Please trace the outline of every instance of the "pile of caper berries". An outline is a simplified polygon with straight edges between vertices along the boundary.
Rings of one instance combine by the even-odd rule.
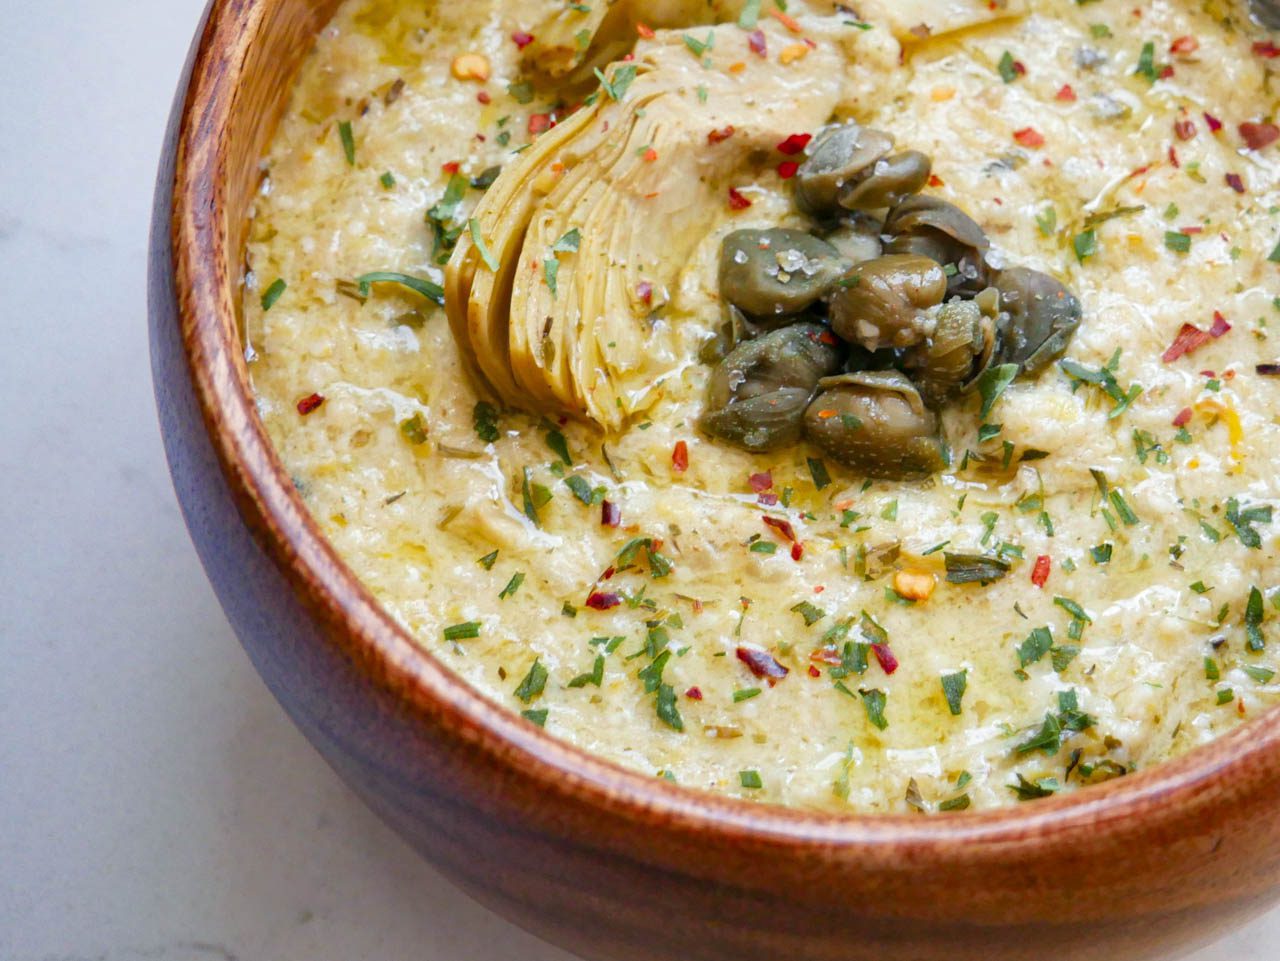
[[[1081,302],[1053,277],[1023,267],[996,269],[988,262],[989,242],[980,226],[956,205],[918,192],[930,181],[932,159],[917,151],[894,152],[893,136],[849,122],[829,129],[816,140],[794,180],[796,205],[816,223],[813,232],[790,229],[740,230],[728,235],[722,246],[719,281],[729,318],[719,335],[703,347],[703,361],[716,364],[700,426],[709,434],[752,452],[773,451],[807,438],[834,460],[865,476],[892,479],[924,478],[946,467],[947,449],[938,412],[945,403],[975,388],[984,371],[998,365],[1016,364],[1020,373],[1036,373],[1063,352],[1081,319]]]

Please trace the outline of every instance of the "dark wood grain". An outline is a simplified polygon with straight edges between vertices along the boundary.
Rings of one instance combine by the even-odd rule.
[[[1261,911],[1280,895],[1280,715],[1272,713],[1171,764],[1066,797],[1004,810],[934,818],[817,816],[701,795],[616,768],[556,741],[471,690],[398,628],[341,562],[306,512],[257,418],[243,361],[238,308],[248,202],[258,184],[258,161],[285,103],[291,78],[336,3],[301,0],[214,0],[179,91],[159,178],[151,247],[151,334],[157,402],[174,480],[193,539],[230,620],[266,683],[303,732],[353,788],[412,844],[480,901],[549,940],[598,961],[1103,961],[1168,960]]]

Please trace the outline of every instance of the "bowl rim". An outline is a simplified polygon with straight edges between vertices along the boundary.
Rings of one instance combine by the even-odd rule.
[[[1174,759],[1102,784],[1037,801],[945,815],[829,813],[736,799],[678,785],[621,766],[549,734],[470,686],[391,617],[339,556],[309,513],[269,438],[254,401],[238,330],[242,251],[229,251],[230,230],[225,203],[227,127],[236,105],[238,69],[243,66],[253,26],[267,5],[259,0],[212,0],[193,50],[186,96],[179,92],[174,180],[159,185],[160,195],[172,188],[172,206],[165,212],[168,234],[156,240],[169,246],[176,313],[186,363],[205,429],[243,521],[299,598],[367,678],[405,706],[412,722],[432,717],[475,750],[514,770],[541,793],[568,795],[630,821],[663,824],[689,833],[722,835],[762,849],[800,846],[835,857],[856,855],[862,864],[900,862],[905,849],[935,861],[960,858],[978,842],[1008,857],[1011,847],[1045,841],[1070,845],[1109,825],[1140,817],[1146,827],[1215,792],[1224,780],[1280,757],[1280,708],[1273,709]]]

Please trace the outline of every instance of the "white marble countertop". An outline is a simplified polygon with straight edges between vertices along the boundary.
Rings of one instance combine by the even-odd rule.
[[[404,961],[569,960],[469,902],[414,856],[349,793],[291,726],[254,673],[216,605],[187,537],[170,488],[153,414],[145,328],[144,259],[152,180],[169,103],[203,0],[131,0],[125,3],[5,3],[5,54],[0,59],[0,271],[4,337],[0,365],[0,647],[0,955],[4,961]],[[1194,961],[1273,961],[1280,956],[1280,912],[1199,954]]]

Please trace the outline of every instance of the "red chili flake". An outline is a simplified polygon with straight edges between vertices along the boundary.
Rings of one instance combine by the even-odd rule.
[[[689,464],[689,460],[688,447],[686,441],[680,440],[675,444],[672,455],[672,462],[674,470],[679,473],[687,471]]]
[[[777,494],[769,492],[759,494],[758,501],[761,505],[770,507],[775,506],[779,503],[779,498]]]
[[[659,154],[654,148],[650,147],[644,152],[643,157],[644,161],[651,163],[657,161]]]
[[[528,130],[530,134],[535,136],[544,132],[552,127],[550,114],[534,114],[530,116],[528,123]]]
[[[792,543],[796,543],[797,539],[794,529],[791,523],[784,519],[770,516],[766,516],[761,519],[765,525],[777,531],[786,540]]]
[[[767,39],[762,29],[757,29],[748,34],[748,43],[751,50],[758,55],[763,57],[767,56]]]
[[[1170,46],[1170,54],[1187,55],[1195,52],[1199,49],[1200,44],[1197,38],[1193,36],[1182,36],[1175,39]]]
[[[1045,143],[1045,137],[1033,128],[1029,127],[1020,129],[1014,132],[1014,138],[1016,142],[1022,146],[1030,148],[1037,148],[1042,147]]]
[[[770,11],[770,15],[772,16],[785,26],[789,31],[795,34],[801,34],[804,30],[795,19],[781,10],[775,9]]]
[[[940,188],[946,185],[943,180],[935,174],[931,174],[928,183],[931,188]]]
[[[1076,93],[1070,84],[1065,84],[1059,90],[1056,95],[1057,100],[1063,102],[1074,102],[1078,99]]]
[[[1043,588],[1048,579],[1051,569],[1051,558],[1047,555],[1041,555],[1037,557],[1031,576],[1031,580],[1034,585],[1039,588]]]
[[[887,644],[873,644],[872,649],[881,667],[884,671],[886,675],[891,675],[896,672],[899,666],[899,662]]]
[[[1178,139],[1184,141],[1190,141],[1196,136],[1197,130],[1195,123],[1189,118],[1176,120],[1173,126],[1174,132]]]
[[[1175,69],[1172,65],[1166,64],[1161,70],[1158,75],[1158,79],[1164,80],[1172,78],[1175,74]]]
[[[808,673],[811,678],[821,678],[821,672],[816,666],[810,665],[808,668]]]
[[[732,210],[744,210],[752,206],[753,202],[736,188],[731,187],[728,192],[729,196],[729,205]]]
[[[1171,363],[1186,355],[1192,353],[1208,342],[1211,338],[1210,333],[1200,329],[1191,324],[1184,324],[1171,345],[1164,353],[1161,358],[1164,363]]]
[[[611,565],[602,574],[600,580],[610,580],[615,576],[617,572],[615,567]]]
[[[840,652],[833,647],[825,647],[811,652],[810,659],[812,662],[823,663],[834,666],[842,665],[843,661]]]
[[[777,170],[782,179],[786,180],[794,177],[798,171],[799,167],[798,163],[794,161],[786,161],[779,164]]]
[[[1274,59],[1280,56],[1280,49],[1273,41],[1258,41],[1251,46],[1254,54],[1267,59]]]
[[[686,697],[692,700],[699,701],[703,700],[703,694],[699,687],[690,687],[686,693]]]
[[[457,174],[460,169],[460,162],[456,161],[449,162],[442,165],[442,170],[450,175]]]
[[[518,48],[522,50],[529,45],[533,43],[535,39],[534,35],[524,31],[516,31],[511,36],[511,38]]]
[[[1227,184],[1236,192],[1240,194],[1244,194],[1246,189],[1241,176],[1235,173],[1228,173],[1225,178]]]
[[[618,505],[608,500],[603,500],[601,507],[601,521],[602,525],[607,527],[616,528],[621,525],[621,511]]]
[[[1239,129],[1242,138],[1250,150],[1260,150],[1280,140],[1280,128],[1276,124],[1264,122],[1260,123],[1247,122],[1240,124]]]
[[[736,132],[736,128],[731,124],[721,129],[711,131],[708,135],[708,141],[712,144],[719,144],[733,137]]]
[[[736,657],[746,665],[755,677],[767,679],[771,687],[789,674],[789,669],[777,661],[771,654],[766,651],[739,646],[736,650]]]
[[[1220,131],[1223,126],[1222,122],[1212,115],[1206,112],[1202,114],[1211,132],[1216,133]]]
[[[594,592],[587,598],[586,605],[590,608],[600,611],[610,610],[619,606],[622,602],[620,596],[615,593]]]
[[[636,27],[637,34],[644,39],[653,39],[656,35],[653,29],[641,22],[637,22]]]
[[[1188,226],[1186,227],[1179,228],[1179,232],[1189,236],[1199,235],[1199,234],[1203,233],[1204,228],[1200,226]]]
[[[804,553],[804,545],[797,541],[796,543],[792,544],[790,553],[793,561],[798,562],[802,560]]]
[[[1188,407],[1180,411],[1175,417],[1172,422],[1173,426],[1178,427],[1183,427],[1191,421],[1193,417],[1193,412],[1192,408]]]
[[[1171,165],[1175,168],[1180,168],[1181,164],[1175,147],[1171,145],[1169,148],[1168,155]]]
[[[757,493],[762,493],[771,489],[773,485],[773,480],[771,472],[764,472],[750,475],[749,480],[749,484],[753,491]]]
[[[1230,324],[1220,312],[1215,310],[1213,317],[1213,323],[1209,332],[1210,336],[1216,339],[1222,337],[1232,329]]]
[[[477,100],[482,104],[487,105],[492,102],[492,98],[488,91],[482,91],[477,92]]]
[[[298,413],[303,416],[309,415],[322,406],[325,401],[325,397],[317,393],[313,394],[297,402],[297,407]]]
[[[1020,61],[1014,60],[1013,67],[1014,73],[1018,76],[1025,76],[1027,72],[1026,66]]]
[[[637,296],[644,304],[651,304],[654,290],[652,283],[647,281],[640,281],[637,286]]]
[[[793,134],[787,137],[783,142],[778,145],[777,149],[782,153],[789,156],[794,156],[803,152],[812,139],[812,135],[807,134]]]

